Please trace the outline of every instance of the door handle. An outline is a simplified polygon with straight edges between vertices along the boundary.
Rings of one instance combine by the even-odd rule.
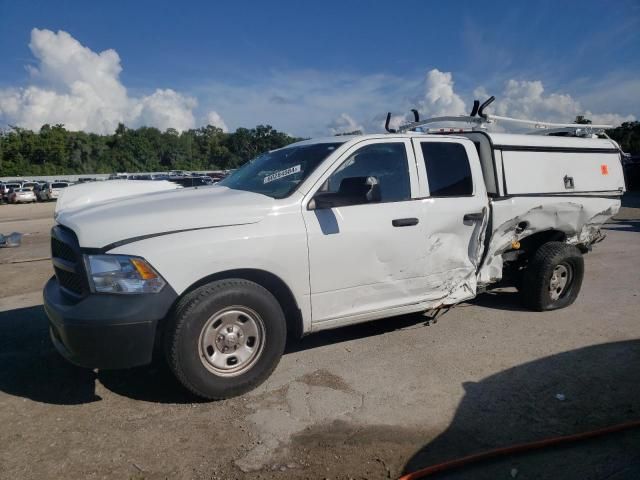
[[[468,213],[464,215],[463,220],[465,222],[471,222],[482,221],[484,217],[484,212],[477,212],[475,213]]]
[[[402,218],[400,219],[396,219],[392,220],[392,224],[394,227],[398,227],[413,226],[418,224],[420,219],[416,218]]]

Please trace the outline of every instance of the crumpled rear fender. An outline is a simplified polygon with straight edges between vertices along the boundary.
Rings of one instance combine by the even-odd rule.
[[[484,285],[496,282],[502,278],[503,264],[502,254],[512,248],[512,242],[519,241],[539,232],[554,230],[565,234],[567,243],[587,246],[600,239],[600,227],[619,211],[621,202],[619,198],[590,197],[571,197],[561,200],[557,197],[513,197],[508,199],[493,201],[493,224],[490,240],[484,260],[478,274],[478,284]]]

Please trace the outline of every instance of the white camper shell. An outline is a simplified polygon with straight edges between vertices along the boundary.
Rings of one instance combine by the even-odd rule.
[[[496,285],[515,285],[531,309],[548,310],[570,306],[580,291],[584,266],[582,255],[604,237],[599,228],[618,211],[625,188],[618,144],[606,138],[595,138],[601,126],[535,124],[553,135],[504,134],[486,132],[486,124],[499,118],[485,115],[477,103],[471,116],[415,121],[387,134],[340,136],[303,141],[258,157],[215,186],[176,189],[165,182],[129,182],[119,197],[113,184],[92,185],[89,197],[80,185],[66,188],[56,208],[56,225],[52,232],[52,257],[56,276],[45,285],[44,296],[54,345],[71,361],[91,368],[122,368],[149,363],[155,353],[163,352],[178,379],[190,390],[205,398],[223,398],[247,392],[268,377],[283,353],[286,337],[407,313],[433,310],[467,300]],[[438,120],[456,125],[420,133]]]

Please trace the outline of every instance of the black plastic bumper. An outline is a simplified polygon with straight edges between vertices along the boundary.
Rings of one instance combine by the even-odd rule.
[[[57,350],[71,362],[82,367],[106,369],[127,368],[151,363],[158,322],[166,316],[177,295],[167,284],[158,294],[120,295],[92,294],[78,301],[69,299],[60,289],[56,278],[52,277],[47,283],[44,289],[44,307],[49,318],[51,338]]]

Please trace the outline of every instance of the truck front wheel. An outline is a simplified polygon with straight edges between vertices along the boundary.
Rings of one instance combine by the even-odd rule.
[[[179,301],[174,314],[169,320],[165,336],[165,354],[170,367],[180,382],[189,390],[198,396],[211,400],[227,398],[242,394],[258,386],[270,375],[277,365],[283,353],[286,340],[286,321],[280,304],[270,292],[256,283],[241,279],[227,279],[213,282],[192,291]]]
[[[527,307],[537,311],[555,310],[569,306],[574,302],[580,290],[584,273],[584,262],[581,252],[574,246],[559,242],[548,242],[541,246],[535,253],[523,273],[521,295],[524,303]]]

